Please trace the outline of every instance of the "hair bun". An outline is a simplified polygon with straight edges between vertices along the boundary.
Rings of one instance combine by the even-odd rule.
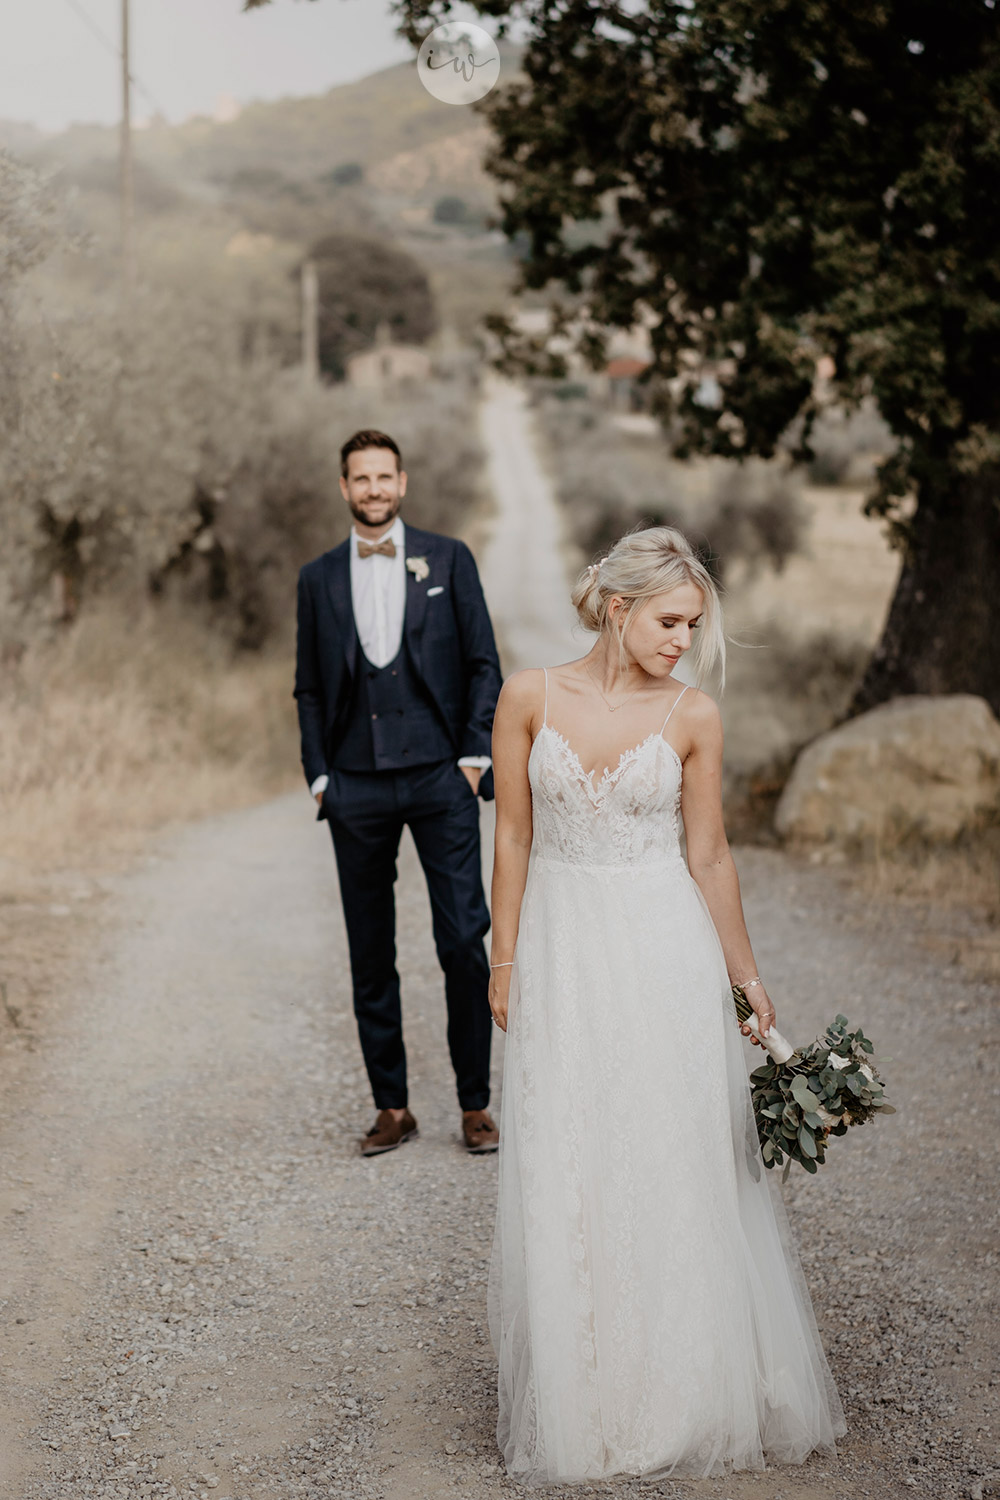
[[[602,628],[604,613],[599,574],[602,563],[591,563],[584,569],[571,593],[571,601],[576,609],[579,620],[584,629],[598,634]]]

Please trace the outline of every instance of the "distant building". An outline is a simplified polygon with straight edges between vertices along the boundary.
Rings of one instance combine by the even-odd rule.
[[[547,338],[547,349],[564,357],[568,381],[585,387],[593,398],[619,412],[635,412],[644,410],[648,401],[647,389],[639,380],[651,363],[651,346],[649,332],[651,318],[648,314],[631,329],[606,329],[607,364],[596,371],[580,357],[575,346],[578,338],[588,330],[582,322],[571,320],[564,333]],[[526,308],[515,302],[510,306],[508,315],[515,330],[526,338],[541,339],[548,336],[552,320],[550,309],[546,307]]]
[[[641,410],[645,403],[644,389],[640,383],[640,378],[650,366],[650,361],[632,356],[620,356],[609,361],[604,370],[608,403],[615,411],[632,412]]]
[[[378,387],[387,384],[415,384],[427,380],[432,375],[432,362],[430,354],[419,346],[396,343],[382,343],[349,358],[346,362],[346,378],[349,383],[364,388]]]
[[[236,120],[242,112],[242,105],[230,94],[224,93],[218,96],[212,118],[218,123],[230,123]]]
[[[238,230],[230,237],[225,247],[225,253],[229,256],[246,257],[267,254],[274,249],[275,239],[271,234],[257,233],[247,230]]]

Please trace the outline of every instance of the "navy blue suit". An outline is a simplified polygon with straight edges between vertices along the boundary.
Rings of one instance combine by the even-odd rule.
[[[489,971],[482,942],[490,923],[482,886],[478,800],[457,762],[459,755],[490,755],[493,715],[502,680],[492,628],[472,554],[461,541],[405,526],[405,555],[425,558],[429,575],[419,579],[408,570],[402,642],[396,659],[378,670],[366,659],[358,639],[351,598],[349,540],[302,568],[299,579],[296,695],[306,782],[329,775],[318,816],[330,823],[349,942],[355,1008],[361,1044],[377,1108],[402,1108],[408,1101],[398,973],[396,969],[394,881],[402,826],[409,825],[428,884],[437,952],[445,977],[449,1044],[462,1109],[483,1109],[489,1101],[489,1060],[492,1025],[487,996]],[[492,771],[481,777],[479,795],[492,798]]]

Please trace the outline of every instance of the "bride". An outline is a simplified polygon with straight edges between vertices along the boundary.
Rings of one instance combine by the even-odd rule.
[[[747,1053],[732,1003],[731,982],[745,984],[763,1034],[776,1016],[754,960],[721,811],[722,730],[715,701],[671,674],[692,643],[698,678],[725,660],[720,607],[713,581],[679,531],[658,527],[625,536],[580,578],[572,595],[581,623],[599,636],[589,655],[551,670],[525,669],[506,681],[496,711],[493,748],[497,819],[492,897],[491,1009],[507,1037],[501,1117],[499,1195],[489,1287],[490,1329],[499,1364],[499,1443],[510,1476],[524,1482],[583,1481],[619,1474],[705,1476],[804,1460],[816,1448],[830,1455],[846,1427],[775,1178],[762,1167],[749,1093]],[[687,864],[679,848],[678,814],[683,815]]]

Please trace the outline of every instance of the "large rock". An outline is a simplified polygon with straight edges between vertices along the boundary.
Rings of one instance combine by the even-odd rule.
[[[951,841],[964,830],[987,823],[1000,812],[1000,724],[984,699],[970,695],[898,697],[820,736],[802,751],[777,806],[775,821],[780,836],[802,842],[830,841],[852,847],[890,847],[913,835],[934,842]]]

